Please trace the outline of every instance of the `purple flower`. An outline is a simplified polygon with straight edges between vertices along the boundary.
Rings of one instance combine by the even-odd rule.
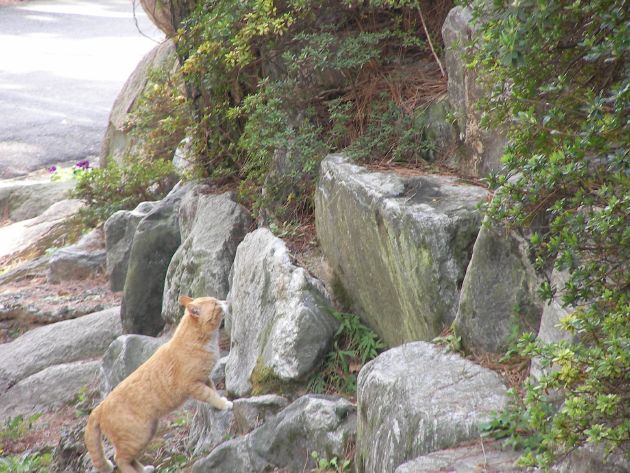
[[[89,160],[80,160],[74,165],[77,167],[85,170],[89,168],[90,167]]]
[[[53,165],[48,168],[49,173],[53,173],[56,172],[57,168],[57,167]]]

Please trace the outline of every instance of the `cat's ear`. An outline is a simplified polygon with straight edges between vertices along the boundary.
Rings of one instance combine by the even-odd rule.
[[[194,300],[190,297],[186,295],[181,295],[179,298],[179,304],[182,306],[186,307],[189,303],[193,301]]]
[[[198,319],[200,315],[200,308],[194,305],[190,304],[185,308],[187,308],[189,315],[195,319]]]

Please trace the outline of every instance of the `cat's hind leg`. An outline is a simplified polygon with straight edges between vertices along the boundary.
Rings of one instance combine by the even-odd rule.
[[[139,422],[133,423],[133,428],[130,428],[132,424],[130,423],[126,432],[119,432],[118,442],[113,442],[116,452],[114,460],[122,473],[150,473],[153,469],[147,470],[136,460],[141,454],[154,435],[157,429],[157,421],[149,421],[145,422]]]

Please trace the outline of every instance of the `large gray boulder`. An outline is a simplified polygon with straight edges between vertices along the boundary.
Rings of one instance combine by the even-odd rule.
[[[395,473],[437,473],[441,472],[458,473],[486,472],[501,473],[514,473],[523,472],[522,468],[513,465],[521,453],[511,449],[503,450],[493,442],[486,440],[473,444],[434,452],[417,458],[403,464],[396,468]]]
[[[145,217],[139,222],[135,232],[129,257],[121,308],[121,316],[124,332],[155,336],[163,329],[164,323],[161,317],[162,299],[166,274],[170,261],[180,244],[180,235],[178,219],[179,206],[182,198],[191,189],[192,183],[181,186],[177,186],[162,200],[155,204]]]
[[[10,180],[0,181],[0,219],[7,218],[13,222],[25,220],[33,218],[41,214],[52,205],[69,197],[70,191],[74,188],[75,180],[59,181],[55,181],[36,179],[29,179],[19,180]]]
[[[293,264],[285,244],[267,229],[261,228],[247,235],[237,250],[231,278],[231,287],[228,299],[230,306],[231,348],[226,367],[226,389],[240,398],[250,393],[261,394],[302,379],[315,368],[329,348],[337,323],[328,311],[330,303],[323,285],[304,270]]]
[[[32,330],[11,342],[0,345],[0,399],[5,395],[11,397],[11,390],[20,384],[20,382],[52,366],[66,364],[100,357],[115,338],[121,334],[121,326],[118,307],[70,320],[60,322]],[[51,379],[43,374],[31,382],[41,383],[42,376]]]
[[[99,361],[88,360],[50,366],[20,381],[0,396],[0,423],[4,423],[7,419],[18,416],[27,416],[53,408],[57,408],[75,401],[84,388],[94,386],[99,376]]]
[[[201,194],[190,191],[182,201],[179,212],[181,244],[170,262],[166,276],[162,307],[162,317],[166,323],[176,324],[184,313],[178,301],[181,294],[193,297],[212,296],[222,300],[226,299],[229,289],[229,275],[238,246],[252,225],[252,221],[246,208],[236,203],[234,195],[230,193],[218,195]]]
[[[402,176],[389,172],[373,172],[352,163],[342,155],[331,155],[322,162],[319,184],[315,196],[317,234],[323,251],[334,271],[339,286],[343,288],[337,296],[344,295],[357,314],[391,346],[414,340],[431,340],[455,319],[460,287],[481,222],[481,215],[475,206],[489,195],[484,189],[463,183],[451,176]]]
[[[525,331],[538,332],[543,306],[536,293],[541,281],[530,260],[527,241],[514,233],[483,226],[475,243],[472,257],[462,287],[455,327],[456,333],[461,337],[465,348],[474,352],[484,352],[505,353],[510,342],[515,342],[518,335]]]
[[[122,335],[112,342],[105,352],[103,356],[100,368],[102,381],[101,390],[104,395],[108,393],[142,364],[166,341],[165,339],[139,335]]]
[[[449,13],[442,27],[442,35],[445,47],[445,66],[448,73],[448,99],[456,118],[459,131],[459,138],[465,150],[456,154],[460,161],[455,164],[468,175],[483,176],[501,169],[500,157],[502,156],[507,141],[504,135],[498,130],[488,130],[481,127],[481,114],[476,108],[480,100],[488,96],[488,92],[481,84],[476,70],[467,67],[465,52],[466,47],[476,33],[472,23],[472,10],[468,7],[456,6]]]
[[[315,467],[311,454],[314,450],[324,458],[342,458],[354,439],[356,424],[355,408],[350,402],[342,398],[308,395],[300,398],[248,435],[227,441],[213,450],[211,454],[195,463],[192,468],[193,473],[261,473],[278,468],[288,472],[297,473]]]
[[[507,403],[507,389],[497,374],[432,344],[420,342],[402,345],[383,353],[363,367],[359,374],[357,395],[358,413],[356,464],[358,473],[393,473],[399,465],[424,454],[456,446],[466,441],[478,439],[480,435],[479,424],[488,420],[493,412],[501,410]]]
[[[104,225],[106,248],[106,265],[110,280],[110,286],[113,291],[119,291],[123,290],[127,272],[129,257],[136,229],[140,221],[153,209],[155,202],[143,202],[137,206],[133,211],[121,210],[116,212],[110,216]]]
[[[123,86],[112,107],[108,122],[108,126],[102,141],[99,161],[102,168],[111,162],[122,164],[126,156],[131,156],[138,153],[142,145],[142,139],[132,133],[133,129],[129,125],[130,114],[137,109],[139,99],[149,84],[149,74],[153,69],[168,74],[174,73],[179,66],[173,39],[169,39],[156,46],[144,56],[134,71]],[[165,154],[172,155],[176,147],[176,142],[170,152],[165,150]],[[161,117],[155,117],[156,121]]]

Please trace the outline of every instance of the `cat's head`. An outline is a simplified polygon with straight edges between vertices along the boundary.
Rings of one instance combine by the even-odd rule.
[[[179,303],[185,307],[187,313],[190,317],[198,322],[204,327],[206,331],[212,331],[218,329],[224,316],[228,309],[227,302],[219,300],[213,297],[206,297],[192,298],[183,294],[179,299]]]

